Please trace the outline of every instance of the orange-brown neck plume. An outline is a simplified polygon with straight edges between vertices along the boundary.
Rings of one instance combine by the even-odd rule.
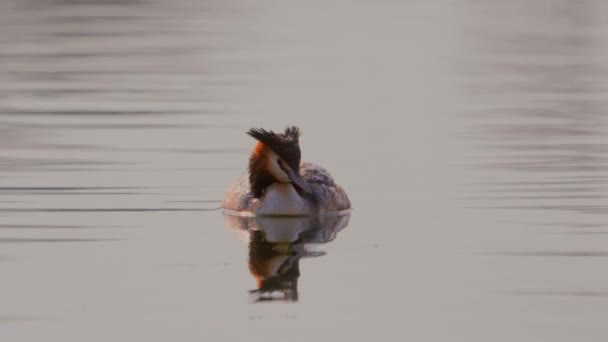
[[[258,142],[251,155],[249,161],[249,179],[252,193],[256,199],[262,196],[265,188],[273,183],[277,181],[267,169],[266,166],[266,160],[269,151],[267,146],[263,142]]]

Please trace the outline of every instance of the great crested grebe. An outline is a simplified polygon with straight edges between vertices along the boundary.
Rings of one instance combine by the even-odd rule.
[[[328,171],[317,165],[309,163],[300,163],[301,155],[299,144],[300,130],[293,126],[285,129],[284,133],[278,133],[261,129],[251,129],[247,133],[258,141],[249,159],[248,173],[244,174],[239,180],[230,187],[225,196],[222,207],[230,213],[252,216],[274,215],[281,216],[300,216],[342,212],[351,209],[350,202],[344,190],[336,184]]]

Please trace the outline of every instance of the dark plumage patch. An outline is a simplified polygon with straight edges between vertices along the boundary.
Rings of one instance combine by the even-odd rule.
[[[299,172],[301,157],[301,153],[299,144],[300,130],[296,126],[286,127],[284,133],[277,133],[259,128],[252,128],[246,133],[262,143],[262,146],[258,146],[250,158],[249,169],[251,186],[255,197],[260,197],[265,187],[271,184],[275,181],[272,176],[265,170],[264,159],[266,157],[263,152],[266,147],[276,153],[282,159],[283,159],[294,172]]]
[[[285,129],[284,133],[277,133],[263,129],[259,128],[252,128],[246,133],[259,141],[272,147],[274,145],[297,144],[299,140],[301,133],[298,127],[292,126]]]

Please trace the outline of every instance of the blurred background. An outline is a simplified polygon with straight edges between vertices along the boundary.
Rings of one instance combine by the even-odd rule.
[[[78,0],[0,0],[0,339],[8,341],[165,341],[169,338],[222,341],[284,339],[307,342],[313,339],[459,341],[604,341],[608,333],[604,322],[608,309],[608,167],[607,91],[608,87],[608,4],[599,0],[477,1],[473,0],[407,1]],[[219,208],[226,188],[243,173],[254,141],[243,133],[252,126],[278,130],[288,125],[300,126],[303,160],[325,165],[348,193],[355,209],[346,228],[341,221],[329,234],[309,233],[304,241],[319,248],[316,252],[298,250],[290,257],[297,267],[295,301],[254,301],[250,294],[261,271],[249,263],[263,247],[225,220]]]

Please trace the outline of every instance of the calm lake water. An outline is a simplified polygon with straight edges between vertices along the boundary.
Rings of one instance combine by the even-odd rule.
[[[295,341],[605,341],[608,334],[608,146],[608,3],[599,0],[475,1],[313,1],[0,0],[0,341],[267,341],[271,339]],[[243,172],[254,141],[243,133],[252,126],[279,130],[289,124],[301,127],[303,159],[326,166],[349,194],[355,210],[350,217],[321,220],[226,220],[218,208],[228,185]]]

